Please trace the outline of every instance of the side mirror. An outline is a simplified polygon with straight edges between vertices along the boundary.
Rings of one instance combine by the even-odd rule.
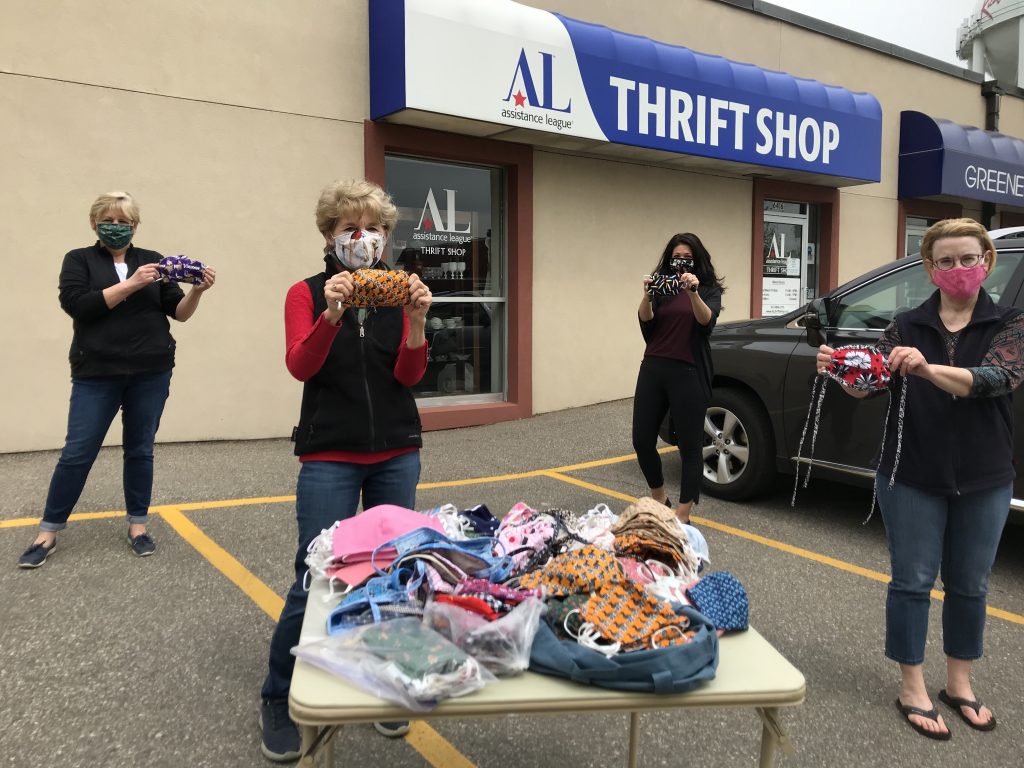
[[[828,321],[824,298],[816,298],[808,304],[804,319],[804,326],[807,332],[807,343],[815,348],[828,343],[828,339],[826,329]]]

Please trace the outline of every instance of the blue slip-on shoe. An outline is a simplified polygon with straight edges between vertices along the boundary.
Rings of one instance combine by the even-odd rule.
[[[18,563],[18,568],[29,569],[39,568],[45,562],[47,558],[56,548],[56,540],[48,547],[41,543],[33,543],[20,557]]]
[[[287,700],[263,700],[261,704],[259,723],[261,734],[261,752],[268,759],[275,762],[292,762],[298,760],[301,755],[301,740],[297,727],[290,717]]]
[[[156,547],[154,540],[145,532],[134,537],[128,536],[129,545],[135,555],[141,557],[152,555],[155,551]]]

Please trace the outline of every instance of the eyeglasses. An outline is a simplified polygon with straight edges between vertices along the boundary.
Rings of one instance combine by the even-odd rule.
[[[962,267],[967,268],[971,268],[986,260],[986,254],[965,254],[958,258],[949,256],[930,260],[935,268],[941,271],[948,271],[958,264]]]

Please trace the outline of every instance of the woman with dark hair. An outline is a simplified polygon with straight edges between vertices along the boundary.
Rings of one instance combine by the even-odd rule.
[[[715,272],[709,253],[695,233],[679,233],[669,239],[653,275],[644,277],[644,291],[638,312],[641,331],[647,346],[637,380],[634,402],[632,440],[639,464],[654,498],[672,507],[665,486],[660,456],[657,450],[658,430],[667,412],[671,414],[681,458],[682,472],[676,515],[683,522],[689,522],[691,508],[699,499],[703,462],[701,450],[705,412],[711,397],[712,367],[709,338],[721,309],[722,281]]]

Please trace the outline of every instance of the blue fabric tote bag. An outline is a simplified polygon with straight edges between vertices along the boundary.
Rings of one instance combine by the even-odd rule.
[[[714,628],[702,614],[686,606],[677,611],[690,619],[690,628],[698,631],[689,643],[648,650],[638,650],[607,657],[601,652],[585,647],[574,641],[559,639],[547,623],[541,622],[532,646],[529,669],[534,672],[567,678],[577,682],[616,690],[665,694],[684,693],[715,677],[718,660],[718,638]]]

